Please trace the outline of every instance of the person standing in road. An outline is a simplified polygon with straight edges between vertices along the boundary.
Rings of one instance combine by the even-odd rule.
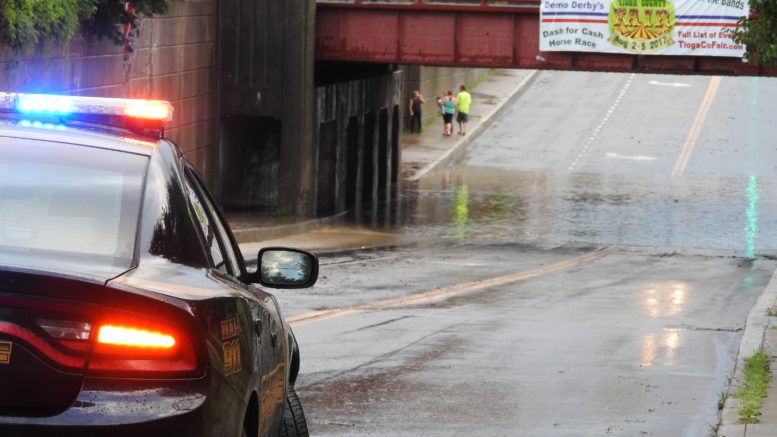
[[[456,97],[457,103],[457,107],[458,111],[457,120],[459,127],[459,135],[466,135],[466,131],[471,101],[471,95],[466,90],[466,86],[461,84],[460,91]]]
[[[421,134],[422,122],[422,106],[425,102],[425,100],[421,94],[419,90],[414,90],[409,101],[408,106],[409,113],[411,118],[410,121],[410,127],[411,133],[415,132],[416,133]],[[417,131],[415,127],[417,123]]]
[[[452,92],[448,90],[441,100],[440,105],[441,106],[444,124],[444,130],[443,135],[450,136],[452,135],[452,122],[453,116],[456,111],[456,100],[453,96]]]

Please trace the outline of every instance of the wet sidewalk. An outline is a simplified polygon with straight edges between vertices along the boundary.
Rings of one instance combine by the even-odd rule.
[[[716,434],[720,437],[777,437],[777,382],[774,374],[777,369],[777,316],[777,283],[777,272],[775,272],[765,290],[755,305],[749,313],[738,353],[735,372],[731,379],[724,407],[722,411],[721,424]],[[744,361],[759,351],[764,351],[769,357],[769,364],[772,375],[757,424],[739,424],[739,411],[742,406],[742,401],[733,395],[740,390],[744,374]]]
[[[425,126],[421,134],[404,134],[401,141],[402,153],[402,174],[404,179],[418,180],[435,167],[455,163],[463,157],[466,150],[466,146],[490,125],[494,118],[503,108],[516,99],[530,86],[537,74],[537,70],[494,70],[486,79],[471,90],[472,102],[466,136],[458,135],[458,124],[453,120],[453,136],[443,136],[443,117],[439,116],[439,122]],[[434,97],[430,95],[425,106],[426,111],[434,110],[439,114],[439,109],[435,106]]]

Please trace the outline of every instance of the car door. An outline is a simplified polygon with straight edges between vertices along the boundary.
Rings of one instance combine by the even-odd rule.
[[[235,338],[231,344],[229,338],[223,338],[225,348],[239,348],[236,329],[251,333],[251,344],[247,345],[248,355],[242,355],[225,351],[225,369],[233,371],[244,370],[235,368],[251,365],[251,386],[257,387],[259,406],[259,435],[275,435],[280,429],[286,390],[288,346],[285,335],[282,331],[276,304],[271,295],[244,282],[247,277],[239,250],[229,236],[227,226],[215,206],[211,197],[192,169],[186,171],[186,183],[190,192],[190,200],[201,227],[218,273],[213,276],[225,285],[235,289],[241,306],[244,310],[245,317],[239,317],[222,331],[222,337],[234,334]],[[251,356],[251,363],[242,362],[242,356]],[[248,387],[234,387],[241,393]],[[240,319],[244,319],[248,326],[241,326]]]

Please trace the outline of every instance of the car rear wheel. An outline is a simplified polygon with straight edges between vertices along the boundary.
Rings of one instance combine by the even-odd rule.
[[[298,397],[293,387],[289,387],[287,395],[287,400],[284,406],[283,417],[283,422],[281,432],[281,437],[308,437],[309,435],[305,415]]]

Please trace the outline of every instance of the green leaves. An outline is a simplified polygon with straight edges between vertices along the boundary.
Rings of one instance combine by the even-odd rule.
[[[0,0],[0,39],[7,45],[15,49],[20,49],[27,45],[34,44],[44,39],[56,41],[68,41],[72,39],[80,23],[94,14],[98,0]]]
[[[118,43],[123,41],[120,23],[134,24],[138,16],[149,16],[165,13],[168,7],[167,0],[138,0],[131,2],[135,10],[134,14],[127,14],[124,10],[125,1],[115,0],[0,0],[0,42],[18,51],[45,41],[70,42],[81,25],[89,33],[99,37],[108,37]]]
[[[745,58],[750,62],[755,62],[759,65],[764,66],[773,66],[777,65],[777,0],[751,0],[750,5],[751,9],[758,12],[758,15],[752,19],[748,18],[743,18],[738,23],[743,26],[734,30],[734,42],[746,44],[748,52]]]

